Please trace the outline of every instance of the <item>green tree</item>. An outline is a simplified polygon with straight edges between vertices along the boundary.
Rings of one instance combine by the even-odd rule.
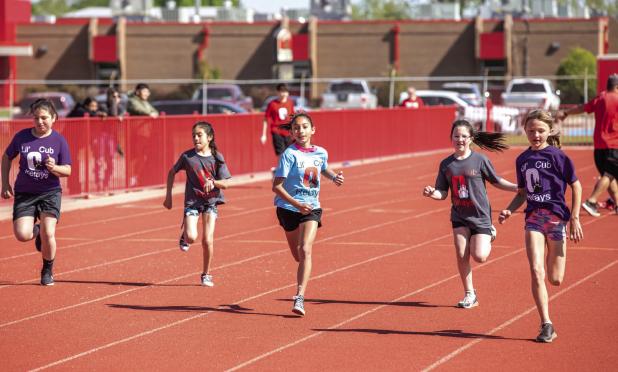
[[[577,47],[570,50],[569,54],[560,63],[556,75],[561,76],[580,76],[587,75],[593,79],[596,75],[596,58],[589,50]],[[557,87],[561,91],[561,95],[563,103],[582,103],[584,100],[584,89],[585,84],[583,79],[567,79],[565,80],[558,80]],[[593,97],[596,92],[596,80],[590,79],[588,82],[588,97]]]
[[[70,11],[70,8],[64,0],[41,0],[36,3],[32,3],[32,15],[48,16],[47,15],[61,16]]]
[[[358,4],[352,4],[352,19],[357,20],[369,20],[378,19],[397,20],[409,18],[409,6],[407,1],[403,0],[363,0]]]

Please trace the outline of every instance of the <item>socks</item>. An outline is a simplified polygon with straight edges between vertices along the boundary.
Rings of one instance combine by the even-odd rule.
[[[50,271],[53,267],[54,259],[50,260],[43,259],[43,269],[50,269]]]

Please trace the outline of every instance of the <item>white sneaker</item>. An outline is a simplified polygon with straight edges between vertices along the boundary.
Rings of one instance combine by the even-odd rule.
[[[202,275],[201,273],[201,282],[202,286],[214,287],[214,283],[212,279],[212,275],[207,274],[203,273]]]
[[[297,314],[301,316],[305,316],[304,301],[304,296],[300,295],[298,295],[293,297],[294,301],[294,305],[292,311]]]
[[[491,232],[491,242],[492,242],[496,239],[497,235],[497,230],[493,224],[490,228]]]
[[[479,305],[478,301],[475,290],[474,292],[466,292],[464,299],[457,304],[457,307],[461,308],[468,309],[475,307]]]
[[[186,252],[189,250],[190,246],[184,239],[184,233],[181,233],[181,235],[179,239],[179,247],[181,251]]]

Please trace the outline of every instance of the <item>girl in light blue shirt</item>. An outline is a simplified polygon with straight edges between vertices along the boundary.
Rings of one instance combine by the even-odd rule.
[[[325,149],[311,144],[311,138],[315,132],[315,128],[309,115],[305,113],[300,113],[293,116],[289,124],[294,142],[282,153],[275,174],[272,190],[276,194],[275,201],[279,222],[285,231],[288,244],[294,258],[299,264],[297,272],[297,291],[294,301],[293,312],[301,316],[305,316],[304,301],[305,290],[311,273],[312,263],[311,253],[317,230],[321,225],[322,210],[319,203],[320,181],[320,173],[340,187],[344,181],[343,172],[337,174],[328,168],[328,154]]]

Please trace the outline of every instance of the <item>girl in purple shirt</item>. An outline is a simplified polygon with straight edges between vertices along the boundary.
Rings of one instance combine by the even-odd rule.
[[[518,185],[518,193],[508,207],[500,213],[499,222],[503,223],[527,200],[525,227],[526,249],[532,277],[532,292],[541,320],[541,330],[535,341],[550,343],[558,336],[549,317],[548,296],[545,281],[545,246],[547,246],[547,270],[549,281],[552,285],[560,285],[564,277],[566,261],[566,225],[569,220],[569,238],[576,243],[584,237],[579,217],[582,189],[576,176],[573,163],[560,148],[559,136],[551,134],[554,119],[551,114],[543,110],[534,110],[529,113],[523,123],[530,147],[516,159],[516,169]],[[566,204],[565,193],[567,184],[572,188],[572,204],[570,212]]]
[[[34,239],[37,250],[42,251],[43,265],[41,273],[41,285],[54,285],[52,269],[56,251],[55,229],[60,215],[61,195],[60,177],[68,177],[71,173],[71,160],[68,145],[64,137],[52,129],[58,115],[51,101],[44,99],[39,99],[32,104],[31,111],[34,117],[34,127],[22,130],[15,135],[2,157],[2,187],[1,196],[6,199],[14,196],[13,219],[14,234],[19,241],[28,241]],[[20,154],[19,169],[13,190],[9,182],[9,176],[12,160]],[[41,224],[34,224],[38,218]]]

